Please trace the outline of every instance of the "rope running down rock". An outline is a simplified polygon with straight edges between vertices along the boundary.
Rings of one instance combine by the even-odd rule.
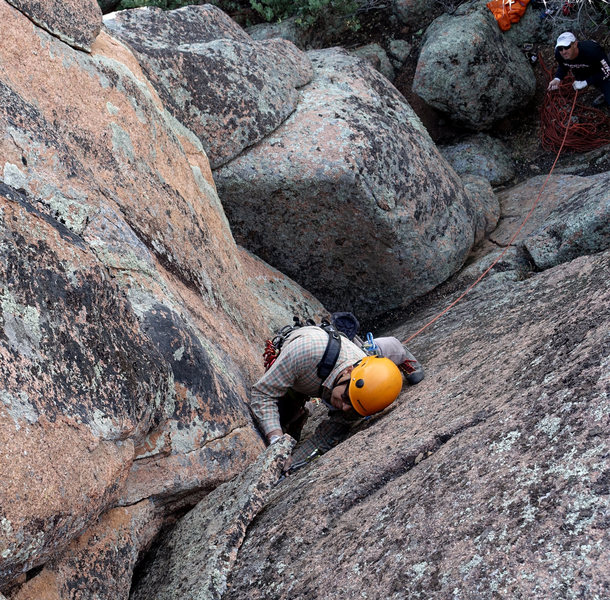
[[[451,303],[443,310],[402,343],[407,344],[438,320],[466,296],[493,268],[502,258],[509,249],[533,213],[540,201],[543,192],[557,163],[559,157],[565,146],[568,135],[573,126],[572,121],[572,117],[578,96],[578,92],[574,92],[572,105],[569,112],[568,117],[565,121],[563,138],[552,166],[530,210],[517,230],[506,245],[504,249],[500,254],[484,272],[455,300]]]

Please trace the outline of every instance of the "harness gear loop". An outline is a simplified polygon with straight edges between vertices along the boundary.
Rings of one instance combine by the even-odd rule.
[[[265,371],[269,370],[279,354],[279,350],[274,346],[272,341],[268,339],[265,343],[265,346],[263,354],[264,364]]]

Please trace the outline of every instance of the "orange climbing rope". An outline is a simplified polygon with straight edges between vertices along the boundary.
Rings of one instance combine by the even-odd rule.
[[[438,320],[466,296],[493,268],[501,259],[509,249],[533,213],[540,200],[561,153],[564,148],[569,132],[573,128],[572,118],[579,92],[575,92],[573,98],[572,105],[567,118],[563,120],[565,130],[556,157],[548,174],[530,210],[517,230],[513,235],[502,252],[482,274],[455,300],[451,303],[442,311],[402,343],[407,344]]]
[[[542,147],[546,150],[556,151],[563,141],[565,148],[580,152],[589,151],[610,143],[610,120],[603,111],[578,103],[574,104],[576,93],[572,87],[573,79],[571,75],[562,80],[558,90],[546,94],[540,110],[540,135]],[[540,55],[539,61],[547,76],[547,84],[551,79],[551,73],[546,67]]]

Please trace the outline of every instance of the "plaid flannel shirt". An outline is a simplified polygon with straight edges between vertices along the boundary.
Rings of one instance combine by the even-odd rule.
[[[315,456],[323,454],[342,441],[348,436],[353,426],[361,421],[362,417],[354,412],[346,413],[336,409],[332,408],[329,412],[329,419],[321,422],[317,427],[313,435],[299,444],[295,449],[292,456],[294,465],[311,460]],[[378,355],[388,358],[398,365],[405,361],[407,357],[405,349],[400,341],[394,337],[382,337],[375,339]]]
[[[276,428],[281,430],[277,402],[290,388],[309,397],[321,397],[325,400],[330,399],[330,392],[337,377],[343,370],[365,356],[365,352],[346,338],[341,338],[341,350],[334,368],[326,379],[322,383],[317,375],[317,366],[323,355],[328,342],[328,333],[317,327],[302,327],[291,333],[285,341],[280,354],[269,370],[253,386],[251,396],[251,407],[265,435]]]

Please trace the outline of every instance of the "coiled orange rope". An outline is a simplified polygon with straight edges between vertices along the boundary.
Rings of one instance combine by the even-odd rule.
[[[579,103],[573,106],[576,93],[572,87],[573,79],[571,75],[562,80],[558,90],[546,93],[545,97],[540,110],[540,135],[542,147],[546,150],[556,151],[565,138],[565,148],[579,152],[586,152],[610,143],[610,120],[604,111]],[[547,84],[551,79],[551,75],[540,56],[539,61],[547,76]],[[568,135],[564,136],[568,126]],[[573,111],[569,110],[572,104]]]
[[[407,344],[439,319],[459,302],[486,276],[501,259],[511,246],[534,211],[540,200],[561,153],[566,148],[581,152],[591,150],[610,143],[610,120],[603,111],[577,103],[578,93],[572,87],[573,78],[570,76],[562,81],[558,90],[554,92],[547,92],[540,111],[541,117],[540,135],[543,148],[557,152],[554,162],[529,212],[502,252],[482,274],[453,302],[403,342]],[[541,65],[547,75],[547,85],[551,78],[550,73],[539,56]]]

